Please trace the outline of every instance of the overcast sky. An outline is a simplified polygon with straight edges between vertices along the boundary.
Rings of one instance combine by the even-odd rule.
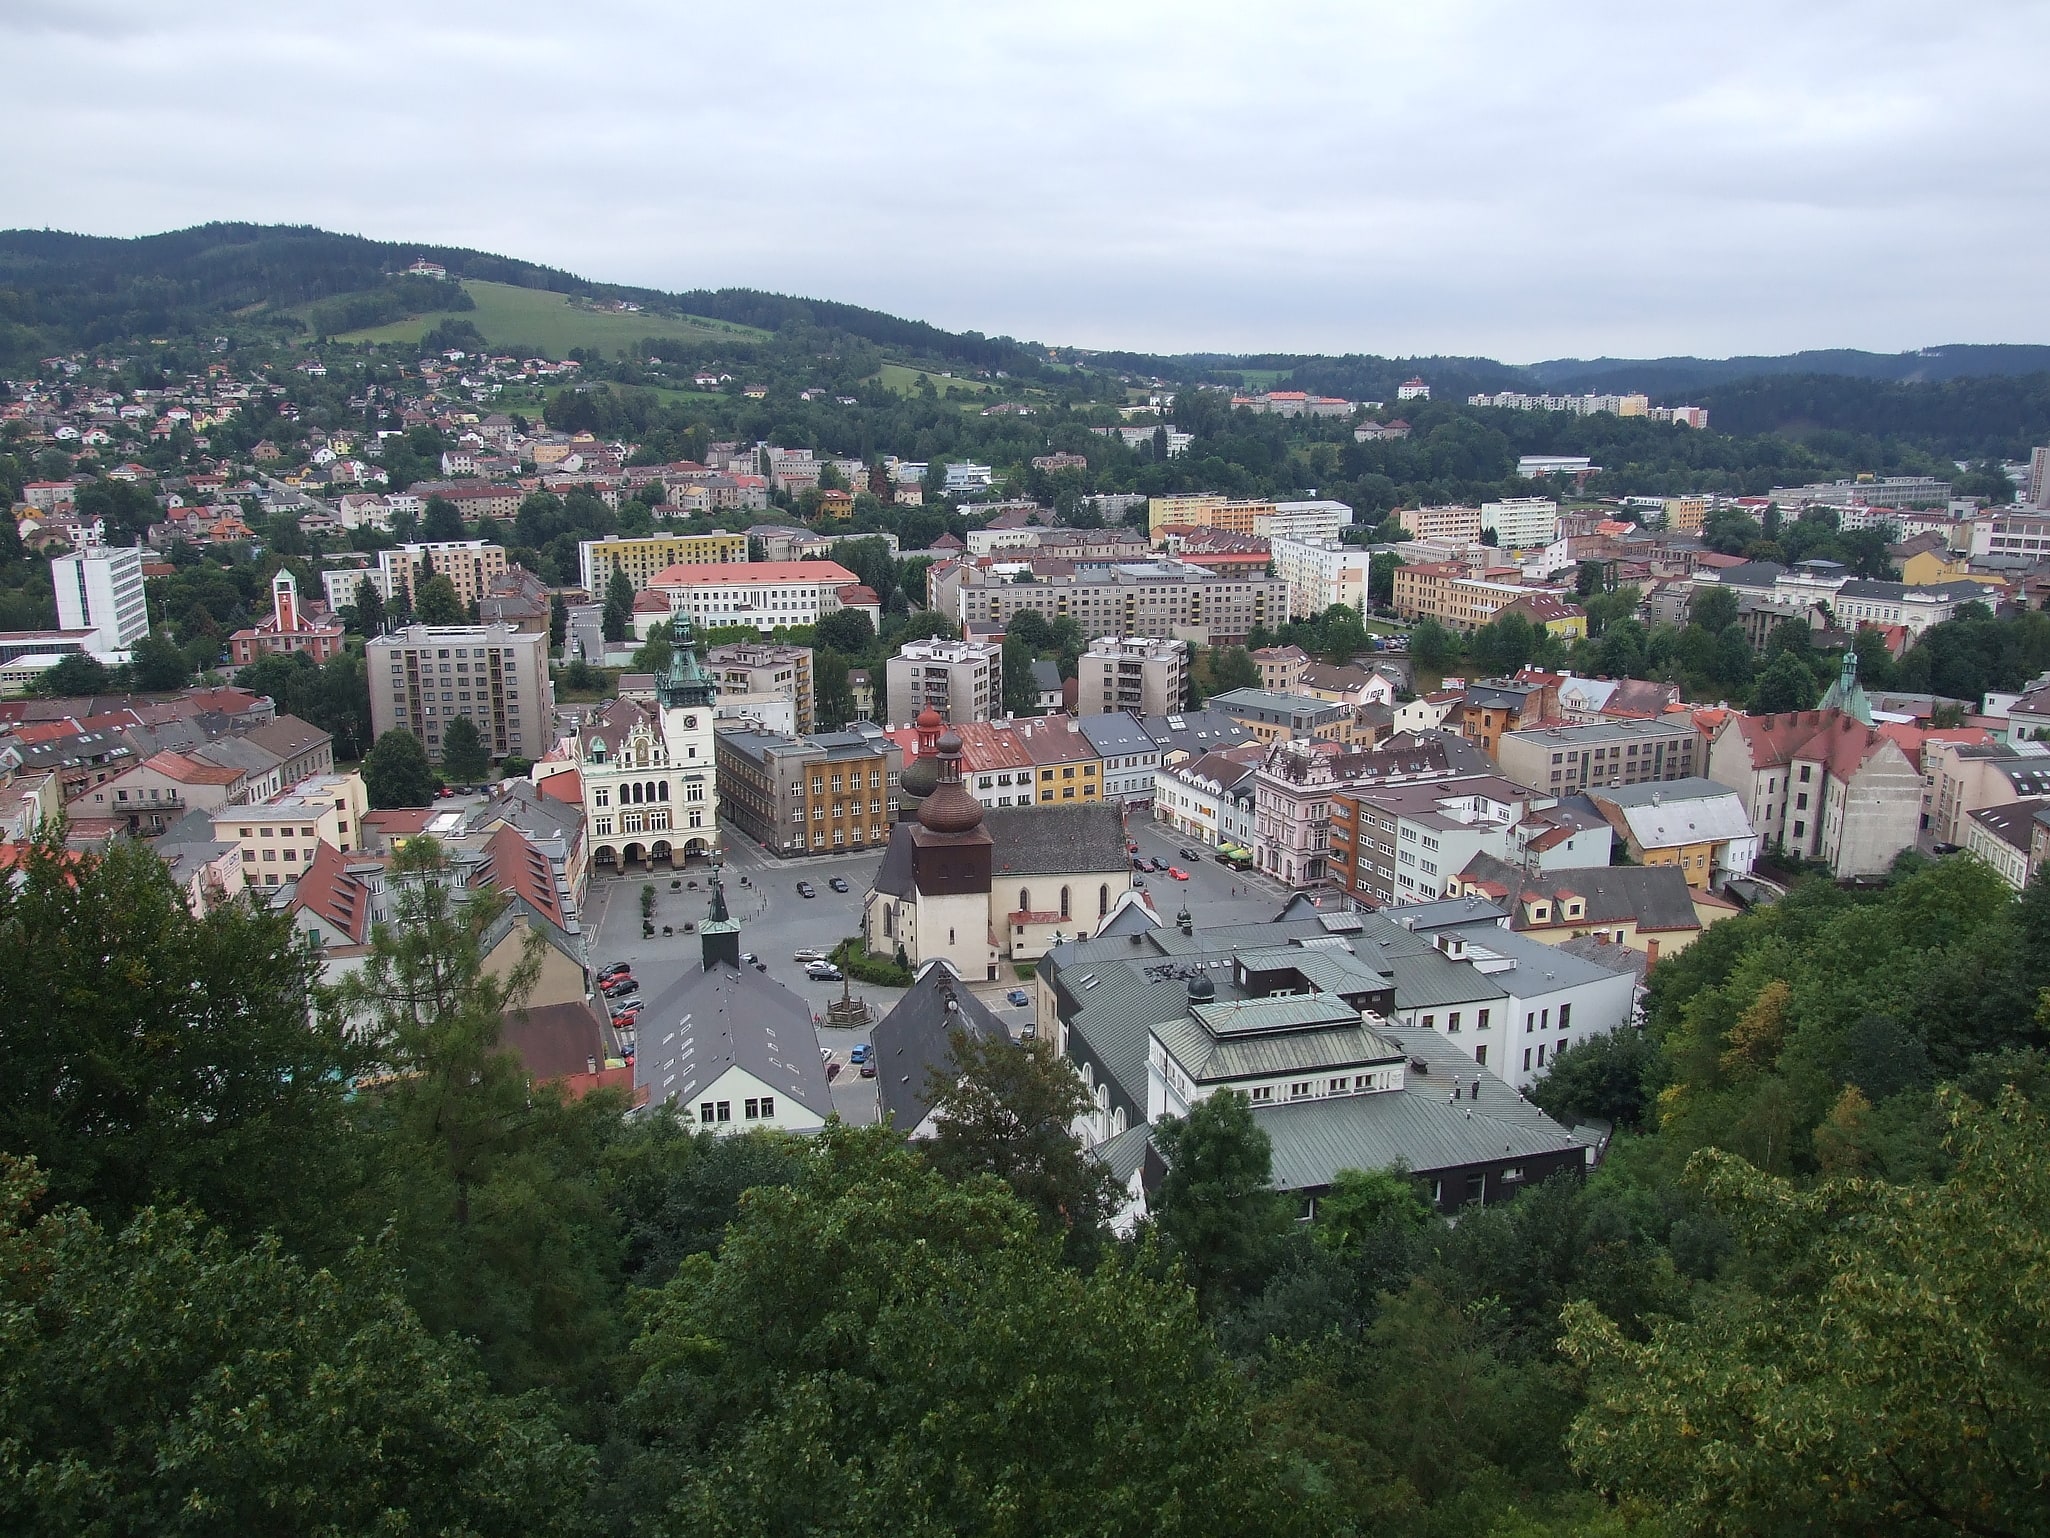
[[[938,323],[1054,343],[1133,348],[1480,354],[1506,359],[2050,341],[2044,278],[2050,252],[2050,5],[1779,2],[1696,6],[1497,3],[987,4],[377,3],[7,0],[0,8],[16,150],[0,157],[0,223],[135,235],[216,219],[306,223],[378,237],[483,247],[608,280],[671,288],[741,285],[847,300]]]

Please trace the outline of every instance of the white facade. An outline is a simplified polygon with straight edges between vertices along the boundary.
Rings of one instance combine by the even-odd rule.
[[[1532,497],[1483,503],[1481,509],[1481,526],[1483,533],[1494,531],[1500,548],[1517,549],[1550,545],[1558,536],[1558,503],[1548,498]]]
[[[1253,534],[1269,539],[1286,538],[1310,541],[1338,541],[1342,530],[1353,524],[1353,510],[1350,505],[1327,499],[1275,503],[1272,512],[1254,514]]]
[[[712,709],[698,706],[664,709],[621,700],[590,720],[577,741],[578,768],[584,790],[584,809],[593,862],[612,867],[713,853],[719,842]]]
[[[988,720],[1004,713],[1003,655],[1001,646],[991,642],[958,641],[933,638],[906,643],[886,664],[886,697],[889,719],[910,722],[930,705],[947,723],[955,725]]]
[[[988,489],[993,483],[993,467],[965,462],[946,464],[943,493],[953,495]]]
[[[793,1096],[777,1091],[737,1065],[732,1066],[697,1094],[691,1106],[683,1108],[702,1130],[719,1135],[732,1135],[767,1129],[788,1132],[814,1132],[824,1127],[824,1118]]]
[[[1343,545],[1336,540],[1309,540],[1283,536],[1271,539],[1270,550],[1274,574],[1286,584],[1290,618],[1300,618],[1322,614],[1333,605],[1343,603],[1365,612],[1371,556],[1365,547]]]
[[[97,631],[87,648],[98,653],[125,651],[149,632],[141,549],[97,547],[62,555],[50,564],[60,629]]]
[[[651,582],[650,589],[668,600],[672,613],[686,613],[696,627],[705,628],[752,624],[765,635],[780,627],[810,625],[840,608],[838,590],[855,582],[854,574],[832,562],[791,562],[783,563],[731,563],[723,567],[691,566],[691,581],[679,583]],[[812,567],[812,572],[791,571],[791,567]]]

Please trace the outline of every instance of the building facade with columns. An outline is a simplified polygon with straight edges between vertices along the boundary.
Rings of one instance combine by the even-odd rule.
[[[678,613],[671,622],[672,658],[669,669],[658,682],[654,705],[622,699],[611,702],[588,720],[577,737],[576,754],[593,867],[603,870],[679,866],[688,860],[710,858],[719,848],[719,823],[713,726],[716,689],[697,661],[689,617]]]

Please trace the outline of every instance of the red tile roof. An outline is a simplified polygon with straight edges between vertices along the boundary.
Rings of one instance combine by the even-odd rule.
[[[665,568],[651,579],[650,585],[663,587],[759,585],[769,583],[814,582],[831,584],[836,587],[855,583],[855,574],[837,562],[817,560],[738,563],[683,563]]]
[[[365,944],[369,937],[372,903],[370,886],[346,869],[348,863],[360,863],[366,856],[345,856],[330,844],[318,843],[312,862],[304,868],[294,887],[293,906],[315,914],[348,936],[351,944]]]
[[[580,771],[571,770],[550,775],[539,782],[537,788],[541,796],[567,804],[581,806],[583,799],[583,790]]]

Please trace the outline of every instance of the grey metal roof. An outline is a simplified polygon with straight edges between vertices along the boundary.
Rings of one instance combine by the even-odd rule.
[[[1290,1102],[1254,1108],[1255,1121],[1268,1133],[1272,1147],[1272,1184],[1279,1190],[1318,1190],[1329,1186],[1340,1171],[1385,1169],[1401,1162],[1420,1175],[1512,1159],[1584,1150],[1585,1144],[1433,1031],[1392,1027],[1385,1034],[1390,1043],[1428,1066],[1429,1072],[1407,1071],[1403,1090]],[[1477,1099],[1450,1099],[1455,1074],[1468,1086],[1482,1085]]]
[[[1517,867],[1486,854],[1476,854],[1461,872],[1461,880],[1500,882],[1508,891],[1502,901],[1511,909],[1513,926],[1522,926],[1521,899],[1526,892],[1554,899],[1560,891],[1571,891],[1585,900],[1584,922],[1594,924],[1635,921],[1640,930],[1695,930],[1701,926],[1684,874],[1675,866],[1572,868],[1532,877]]]
[[[1151,1141],[1151,1124],[1140,1122],[1129,1126],[1127,1130],[1095,1146],[1090,1152],[1107,1167],[1114,1178],[1124,1185],[1140,1169]]]
[[[1105,756],[1128,756],[1158,753],[1158,746],[1133,715],[1125,712],[1081,716],[1076,723],[1083,734],[1097,752]]]
[[[874,881],[875,890],[886,895],[899,898],[909,898],[915,895],[912,849],[912,822],[904,821],[893,825],[884,856]]]
[[[1254,739],[1243,723],[1220,711],[1199,709],[1141,718],[1141,727],[1164,752],[1177,751],[1197,756],[1216,748],[1234,746]]]
[[[736,968],[717,962],[688,972],[649,1004],[637,1026],[636,1086],[647,1090],[651,1105],[672,1101],[685,1108],[731,1066],[739,1066],[769,1088],[826,1118],[832,1114],[833,1106],[809,1005],[789,989],[751,967]]]
[[[1416,933],[1428,933],[1438,929],[1487,922],[1507,927],[1508,917],[1506,910],[1477,897],[1442,899],[1430,902],[1403,905],[1387,911],[1387,918]]]
[[[1403,1055],[1388,1039],[1359,1022],[1358,1016],[1331,999],[1321,1008],[1303,1012],[1320,1018],[1303,1022],[1304,1028],[1222,1040],[1189,1014],[1158,1023],[1151,1032],[1195,1081],[1209,1084],[1300,1072],[1307,1075],[1395,1060]],[[1272,1004],[1310,1002],[1300,995],[1288,1000],[1253,1000],[1251,1008],[1263,1008]],[[1339,1017],[1353,1022],[1325,1024],[1335,1003]]]
[[[932,1107],[927,1090],[930,1071],[951,1071],[950,1034],[956,1029],[989,1039],[1009,1040],[1007,1027],[942,963],[929,964],[893,1009],[875,1025],[871,1034],[883,1120],[908,1135],[921,1124]]]
[[[1058,666],[1055,662],[1045,659],[1034,659],[1031,670],[1035,688],[1042,692],[1059,691],[1063,685]]]

